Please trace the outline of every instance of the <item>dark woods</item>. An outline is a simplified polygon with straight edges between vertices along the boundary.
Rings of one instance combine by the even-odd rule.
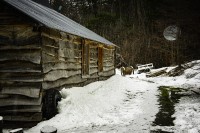
[[[120,47],[120,53],[124,59],[127,64],[134,66],[137,64],[154,63],[156,67],[170,65],[195,59],[199,59],[200,47],[199,41],[200,30],[200,4],[199,0],[194,0],[190,1],[186,0],[50,0],[52,8],[74,20],[82,24],[116,44]],[[165,28],[170,25],[176,25],[181,28],[181,33],[176,41],[171,42],[166,40],[163,36],[163,32]]]

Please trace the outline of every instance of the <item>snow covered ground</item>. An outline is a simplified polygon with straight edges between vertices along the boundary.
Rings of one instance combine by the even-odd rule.
[[[188,67],[181,76],[174,77],[162,76],[151,78],[147,78],[145,74],[137,74],[126,76],[121,76],[119,70],[116,70],[116,75],[105,81],[95,82],[83,87],[64,88],[61,92],[63,98],[59,104],[59,114],[49,120],[41,122],[36,126],[25,131],[27,133],[38,133],[43,126],[47,125],[56,127],[58,129],[58,133],[104,133],[125,133],[129,132],[148,133],[154,130],[159,129],[165,131],[185,133],[200,133],[200,96],[191,92],[192,95],[181,97],[180,102],[175,104],[175,112],[172,116],[176,118],[174,121],[175,126],[167,127],[153,126],[152,124],[156,117],[156,115],[159,111],[159,104],[158,97],[159,93],[158,88],[160,86],[172,86],[195,90],[199,90],[200,86],[200,61],[194,61],[187,64]],[[173,69],[173,67],[159,69],[167,69],[167,72]],[[157,72],[158,70],[152,70]]]
[[[117,132],[115,131],[123,132],[127,132],[128,130],[142,132],[147,132],[151,125],[151,122],[155,119],[155,115],[158,111],[157,103],[157,99],[155,95],[157,95],[157,85],[144,81],[137,79],[133,79],[121,76],[117,74],[106,81],[101,81],[90,84],[84,87],[76,87],[69,89],[64,89],[60,92],[63,96],[63,100],[59,104],[59,111],[60,113],[50,120],[39,123],[37,126],[30,129],[26,132],[33,133],[39,132],[39,131],[43,126],[48,125],[56,127],[60,133],[71,132]]]

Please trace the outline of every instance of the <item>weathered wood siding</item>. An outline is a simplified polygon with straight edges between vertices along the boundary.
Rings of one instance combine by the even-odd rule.
[[[100,72],[99,76],[100,74],[100,80],[102,79],[106,79],[115,74],[115,48],[113,47],[103,47],[103,58],[102,56],[103,60],[103,70],[104,71]]]
[[[92,82],[97,81],[101,79],[106,79],[111,76],[115,73],[114,66],[114,47],[104,47],[104,45],[96,42],[81,38],[77,36],[72,35],[52,29],[47,28],[43,28],[41,36],[42,36],[42,65],[44,77],[44,80],[41,87],[45,90],[49,89],[54,88],[60,89],[64,87],[81,86],[85,85]],[[100,73],[98,64],[99,62],[99,57],[102,57],[103,70]],[[84,74],[83,69],[87,69],[87,68],[88,66],[89,74],[87,75]],[[99,52],[99,47],[102,47],[102,55],[99,55],[98,50]],[[83,58],[87,58],[89,61],[84,62]],[[88,53],[84,53],[85,48]],[[84,64],[88,62],[90,64]]]
[[[41,66],[41,40],[39,32],[33,32],[33,27],[29,25],[0,25],[0,109],[0,115],[6,116],[10,116],[4,118],[5,120],[9,119],[18,120],[16,119],[23,120],[19,117],[15,116],[11,116],[10,114],[16,114],[16,110],[7,110],[7,108],[18,108],[18,106],[25,108],[25,106],[32,106],[29,111],[28,108],[24,109],[19,109],[22,113],[26,113],[30,111],[35,109],[41,113],[41,101],[42,97],[41,93],[41,83],[43,80],[43,76]],[[39,105],[40,109],[37,109]]]
[[[43,28],[42,31],[42,49],[43,47],[42,56],[42,65],[44,76],[44,80],[42,84],[43,89],[60,88],[64,87],[65,86],[70,86],[77,85],[82,83],[87,80],[82,78],[81,77],[82,71],[81,60],[82,54],[81,39],[78,37],[54,30],[53,29]]]

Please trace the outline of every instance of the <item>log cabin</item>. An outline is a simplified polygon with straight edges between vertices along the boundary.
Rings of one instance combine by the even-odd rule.
[[[74,86],[83,86],[95,81],[104,80],[115,74],[115,57],[116,45],[86,28],[63,15],[50,8],[30,0],[1,0],[0,3],[0,116],[3,116],[5,121],[32,121],[37,122],[43,120],[44,117],[48,119],[55,115],[57,104],[55,105],[60,98],[59,90],[63,88],[70,88]]]

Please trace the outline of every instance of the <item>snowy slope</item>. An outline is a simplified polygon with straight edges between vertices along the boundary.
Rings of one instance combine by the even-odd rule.
[[[142,123],[146,123],[147,127],[144,128],[149,128],[151,123],[154,119],[154,117],[158,110],[157,107],[157,100],[155,96],[157,93],[157,85],[136,79],[127,78],[119,75],[116,75],[105,81],[96,82],[88,85],[84,87],[76,87],[69,89],[63,89],[61,92],[63,96],[63,100],[59,104],[59,111],[60,113],[50,120],[39,123],[37,126],[27,131],[33,133],[38,132],[42,127],[46,125],[50,125],[58,128],[58,132],[70,132],[74,130],[82,132],[84,131],[78,128],[86,129],[96,127],[102,127],[106,125],[108,128],[116,126],[124,127],[125,125],[129,125],[139,116],[145,117],[143,121],[139,122],[138,120],[138,129],[143,128]],[[151,102],[151,109],[156,111],[150,112],[147,108]],[[110,129],[105,129],[105,132],[112,130]]]

